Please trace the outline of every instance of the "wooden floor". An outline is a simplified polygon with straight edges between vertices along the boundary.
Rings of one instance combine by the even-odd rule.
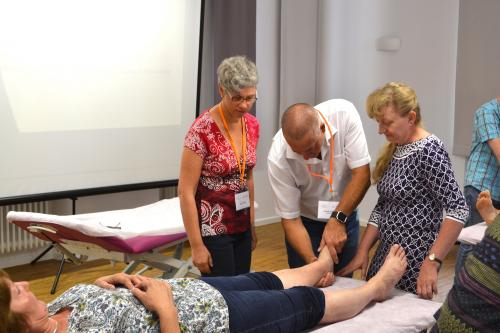
[[[88,262],[79,266],[66,262],[55,294],[51,295],[50,290],[60,262],[53,260],[39,262],[33,265],[22,265],[5,269],[10,275],[14,281],[29,281],[33,292],[42,300],[46,302],[50,301],[70,287],[78,283],[92,283],[97,277],[121,271],[126,265],[119,263],[112,265],[109,261],[99,260]],[[284,247],[284,237],[280,223],[256,227],[258,238],[258,245],[253,254],[252,263],[252,271],[272,271],[287,268],[286,251]],[[454,275],[454,268],[457,246],[454,247],[444,262],[439,275],[438,287],[439,293],[434,299],[442,302],[451,287]],[[144,274],[150,276],[158,276],[160,272],[152,269]],[[190,254],[189,246],[185,246],[183,259],[189,258]],[[354,278],[359,278],[359,272],[355,272]]]

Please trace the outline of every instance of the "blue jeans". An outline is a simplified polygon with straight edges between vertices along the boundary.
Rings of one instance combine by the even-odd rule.
[[[339,256],[339,263],[334,266],[334,272],[338,271],[348,264],[353,258],[357,252],[359,235],[359,223],[357,211],[355,211],[348,217],[347,224],[347,240]],[[320,244],[326,223],[319,221],[313,220],[303,216],[301,216],[302,222],[310,237],[312,244],[312,248],[316,256],[320,255],[317,250]],[[290,268],[302,267],[305,263],[301,256],[293,249],[286,239],[285,240],[288,258],[288,263]]]
[[[258,272],[230,277],[202,277],[201,279],[215,288],[221,293],[226,302],[229,312],[230,332],[299,332],[316,326],[324,315],[325,301],[324,293],[319,289],[311,287],[296,287],[284,290],[280,279],[272,273],[266,272]]]
[[[481,191],[472,186],[469,185],[464,187],[464,194],[466,202],[469,207],[469,217],[466,222],[464,227],[472,226],[483,221],[483,219],[476,208],[476,202],[479,195]],[[467,244],[461,243],[457,255],[455,269],[455,277],[457,277],[460,270],[463,266],[468,255],[473,251],[474,245]],[[500,202],[493,200],[493,205],[496,209],[500,209]]]

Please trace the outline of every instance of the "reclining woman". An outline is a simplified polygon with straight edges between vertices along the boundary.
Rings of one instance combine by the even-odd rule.
[[[406,269],[406,256],[401,245],[393,245],[384,264],[375,277],[359,288],[333,291],[323,291],[312,286],[325,276],[332,273],[333,262],[326,248],[321,252],[318,260],[300,268],[280,270],[273,273],[262,272],[230,277],[203,277],[199,279],[187,278],[164,280],[120,273],[97,279],[94,285],[75,285],[47,306],[30,292],[28,282],[12,282],[5,272],[0,270],[0,332],[114,332],[138,331],[143,332],[239,332],[243,331],[262,332],[298,332],[315,326],[320,323],[332,323],[353,317],[372,301],[385,300]]]

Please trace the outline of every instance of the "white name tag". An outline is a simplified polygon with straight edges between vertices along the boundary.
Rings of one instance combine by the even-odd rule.
[[[321,219],[329,219],[332,213],[338,205],[338,202],[334,201],[318,201],[318,218]]]
[[[250,207],[250,202],[249,191],[247,190],[248,191],[238,192],[240,193],[235,193],[235,199],[236,209],[237,211]]]

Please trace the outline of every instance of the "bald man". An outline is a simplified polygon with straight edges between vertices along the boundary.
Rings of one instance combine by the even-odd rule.
[[[370,185],[369,153],[360,117],[353,104],[343,99],[333,99],[314,106],[302,103],[291,105],[284,113],[281,120],[282,127],[275,136],[268,157],[268,176],[273,190],[276,213],[281,217],[290,268],[299,267],[317,260],[319,251],[323,246],[327,246],[335,263],[334,271],[340,270],[356,255],[359,233],[359,222],[356,209]]]

